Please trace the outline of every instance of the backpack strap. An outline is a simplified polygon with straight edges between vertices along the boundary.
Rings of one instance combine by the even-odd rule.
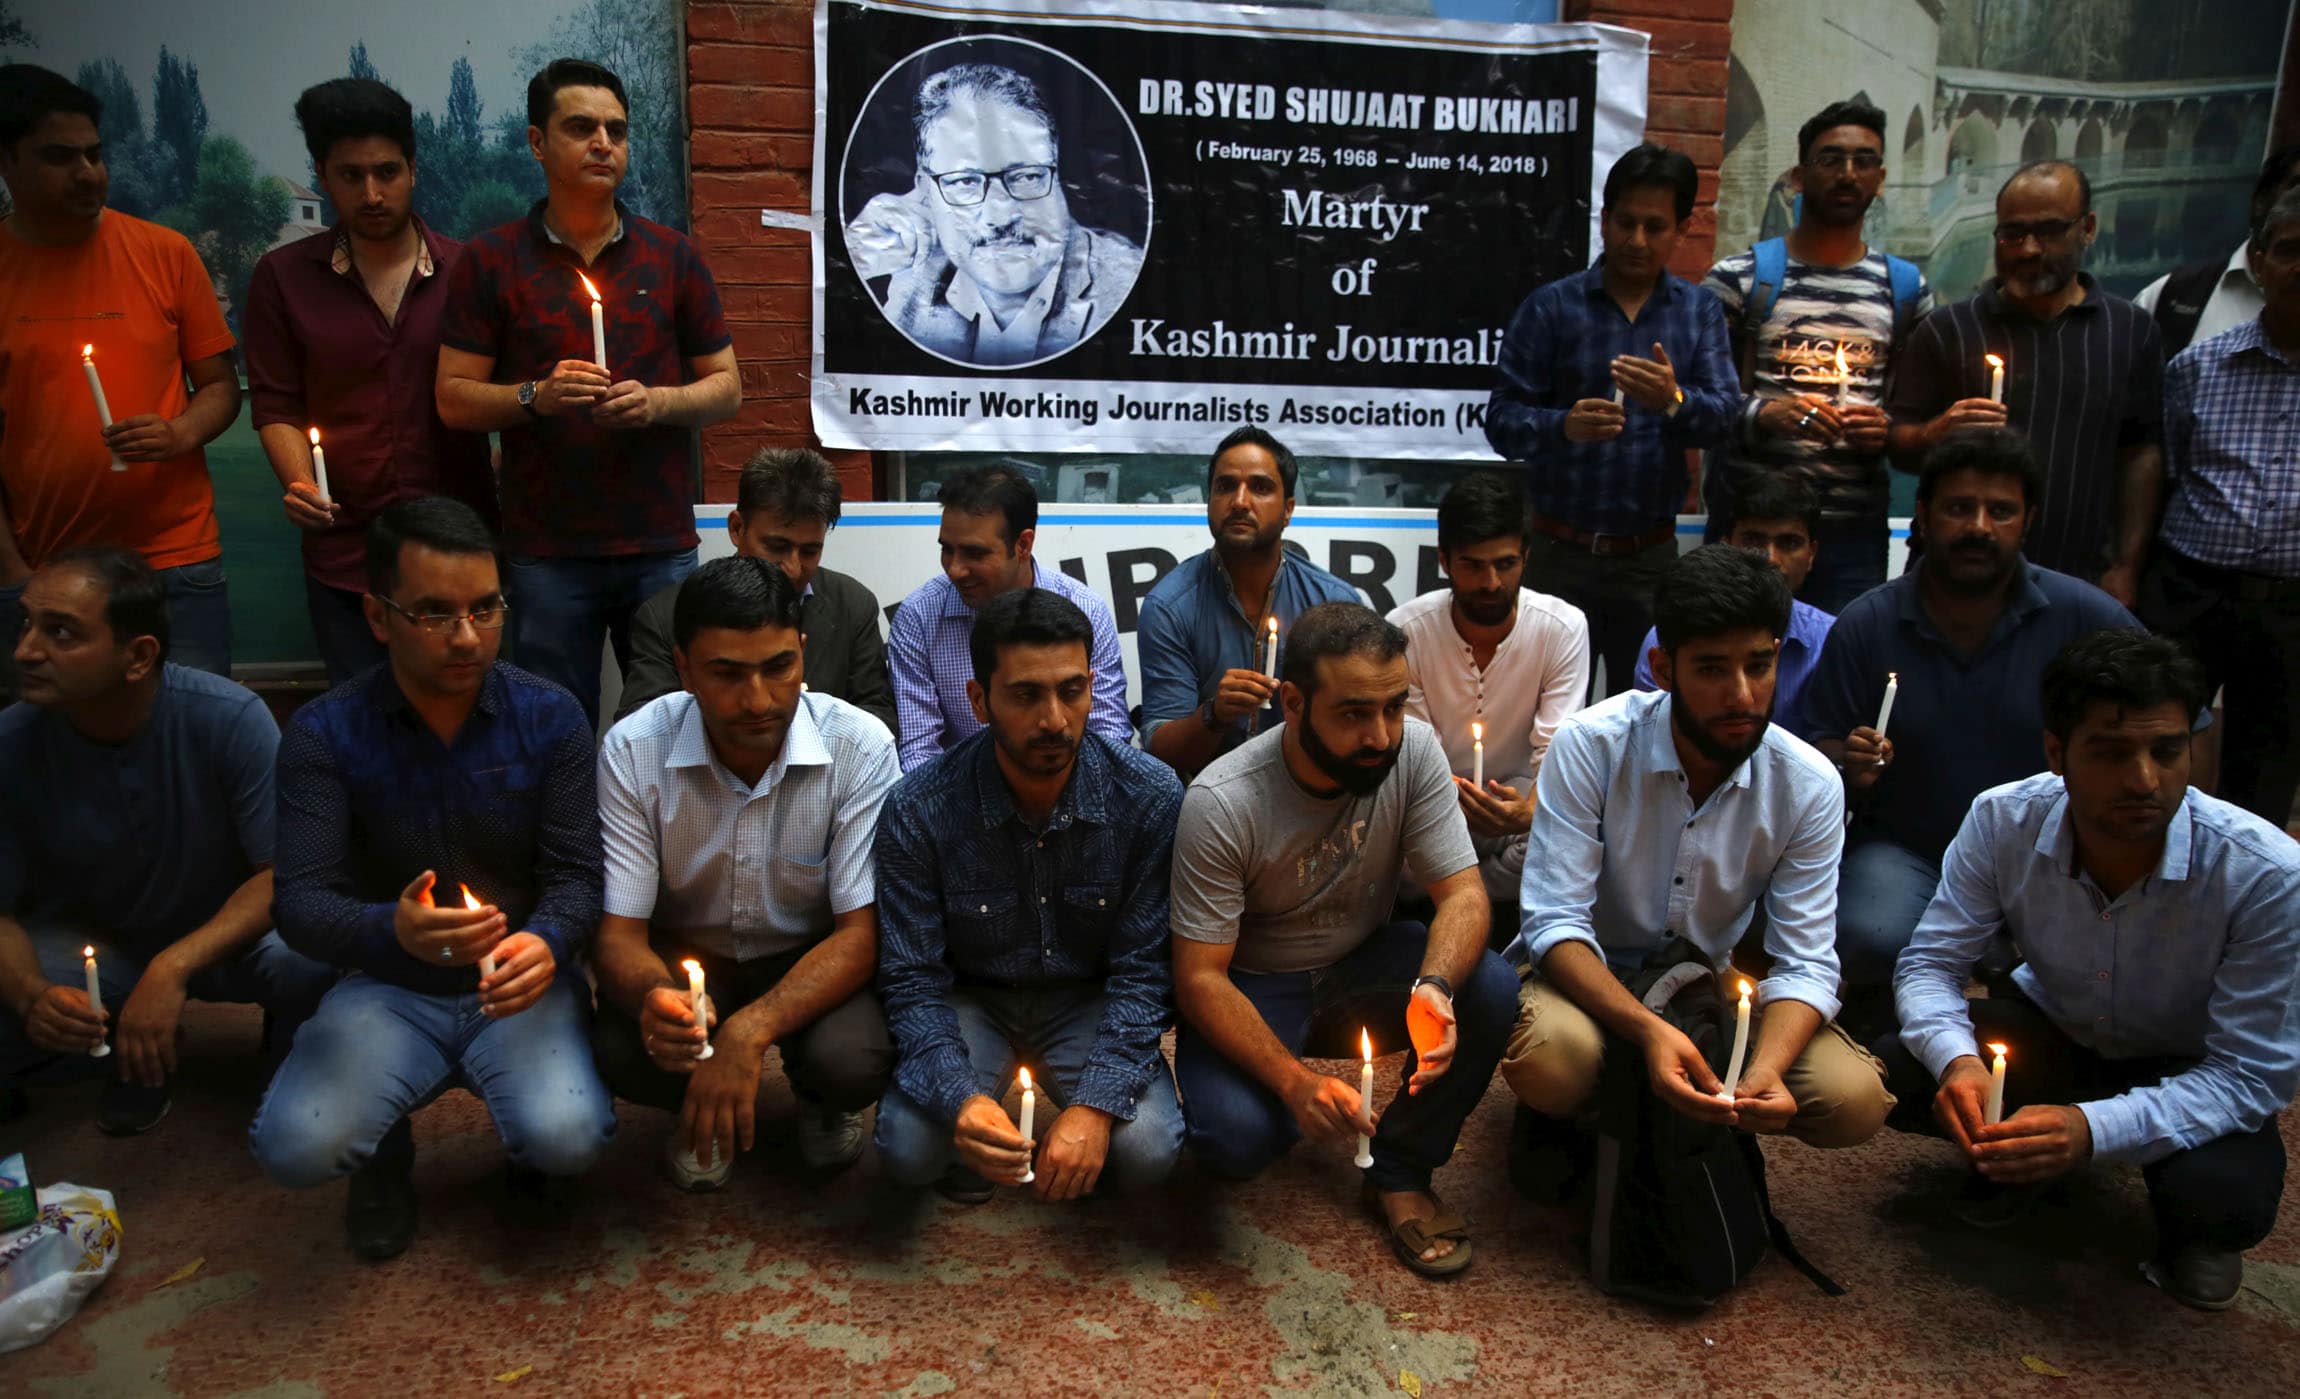
[[[1753,262],[1751,279],[1742,310],[1742,331],[1745,338],[1753,341],[1772,312],[1785,279],[1787,258],[1785,239],[1777,237],[1758,242],[1752,246]]]
[[[1888,253],[1886,257],[1894,311],[1895,346],[1905,343],[1904,337],[1913,324],[1916,309],[1921,300],[1924,289],[1921,270],[1914,263]]]
[[[1737,1137],[1750,1166],[1764,1214],[1769,1240],[1775,1251],[1827,1297],[1846,1296],[1847,1289],[1818,1268],[1797,1248],[1786,1227],[1773,1210],[1762,1150],[1754,1136],[1743,1134]]]
[[[2200,261],[2181,266],[2169,274],[2158,295],[2153,312],[2160,334],[2164,356],[2168,362],[2192,342],[2206,306],[2226,268],[2226,259],[2215,261]]]

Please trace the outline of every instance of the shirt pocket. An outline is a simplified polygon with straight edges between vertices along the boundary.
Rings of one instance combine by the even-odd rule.
[[[812,860],[778,855],[769,862],[770,893],[775,901],[803,915],[812,923],[818,914],[828,914],[828,857]]]
[[[951,942],[956,943],[963,941],[976,945],[1009,943],[1013,940],[1020,904],[1020,893],[1012,888],[995,888],[975,891],[955,891],[946,896],[946,914]]]
[[[1066,940],[1100,946],[1106,933],[1115,926],[1122,903],[1118,886],[1110,884],[1073,884],[1064,886],[1061,892],[1060,920]]]

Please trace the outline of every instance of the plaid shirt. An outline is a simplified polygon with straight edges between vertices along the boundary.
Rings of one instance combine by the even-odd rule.
[[[2300,366],[2266,339],[2257,318],[2187,349],[2165,370],[2166,472],[2171,487],[2161,530],[2162,542],[2181,554],[2208,565],[2289,579],[2300,578],[2300,447],[2296,447],[2295,414],[2300,408]]]

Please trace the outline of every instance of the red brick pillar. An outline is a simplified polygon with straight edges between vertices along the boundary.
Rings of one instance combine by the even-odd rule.
[[[1725,119],[1725,98],[1734,0],[1562,0],[1562,18],[1601,22],[1646,32],[1650,37],[1647,138],[1688,153],[1700,170],[1700,189],[1693,220],[1671,267],[1678,274],[1698,281],[1715,259],[1716,203]]]

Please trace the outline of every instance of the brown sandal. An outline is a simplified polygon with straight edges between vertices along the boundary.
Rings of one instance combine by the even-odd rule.
[[[1378,1191],[1368,1184],[1361,1193],[1363,1202],[1383,1229],[1395,1254],[1404,1265],[1421,1276],[1436,1278],[1453,1276],[1467,1269],[1474,1257],[1467,1221],[1460,1215],[1446,1210],[1440,1200],[1436,1216],[1404,1220],[1393,1226],[1389,1222]],[[1422,1252],[1443,1239],[1456,1244],[1452,1251],[1433,1261],[1422,1258]]]

